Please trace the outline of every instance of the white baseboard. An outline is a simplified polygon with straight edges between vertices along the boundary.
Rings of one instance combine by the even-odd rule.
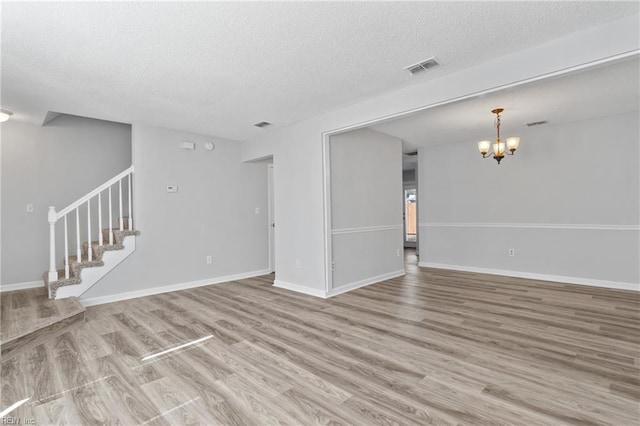
[[[2,284],[0,287],[0,292],[5,292],[19,290],[34,288],[40,287],[44,287],[44,283],[43,279],[38,281],[33,281],[17,283],[7,284]]]
[[[386,280],[402,276],[406,274],[404,269],[389,273],[380,275],[344,285],[338,288],[331,290],[327,293],[327,297],[331,297],[359,288],[376,283]]]
[[[115,294],[111,295],[88,298],[80,298],[80,302],[85,306],[90,306],[114,302],[136,298],[158,294],[217,284],[269,274],[269,269],[265,269],[250,272],[201,280],[155,287],[134,291]]]
[[[300,293],[313,296],[315,297],[326,298],[325,290],[316,289],[296,284],[286,282],[276,279],[274,282],[274,287],[280,288]]]
[[[562,283],[586,285],[591,286],[625,290],[640,291],[640,284],[634,283],[620,282],[600,280],[578,277],[573,277],[536,273],[486,268],[426,262],[419,262],[418,266],[469,272],[497,275],[556,282]]]

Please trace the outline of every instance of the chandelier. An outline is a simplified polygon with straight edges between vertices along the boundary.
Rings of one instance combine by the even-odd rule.
[[[494,114],[496,114],[495,122],[495,126],[497,130],[497,136],[495,142],[493,142],[486,140],[478,142],[478,148],[484,159],[487,158],[493,157],[499,165],[505,154],[513,155],[518,148],[520,139],[519,137],[510,137],[506,139],[506,145],[500,138],[500,132],[501,118],[500,114],[505,110],[502,108],[497,108],[490,111]],[[489,155],[489,150],[491,147],[493,152]]]

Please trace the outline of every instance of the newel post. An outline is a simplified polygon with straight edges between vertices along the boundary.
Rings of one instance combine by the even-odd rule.
[[[54,207],[50,205],[48,213],[49,230],[50,238],[50,251],[49,262],[48,281],[50,282],[58,280],[58,275],[56,267],[55,254],[55,225],[57,221],[58,217]]]

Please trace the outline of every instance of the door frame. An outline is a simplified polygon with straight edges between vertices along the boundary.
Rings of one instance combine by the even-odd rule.
[[[418,236],[419,231],[418,220],[418,193],[417,186],[416,182],[409,182],[407,183],[403,183],[403,243],[404,247],[417,248]],[[407,233],[406,224],[406,208],[405,191],[413,188],[416,192],[416,242],[410,242],[406,240]]]
[[[268,189],[267,193],[268,199],[268,241],[269,263],[269,267],[270,273],[275,272],[275,225],[274,202],[274,165],[270,163],[267,165],[268,183]]]

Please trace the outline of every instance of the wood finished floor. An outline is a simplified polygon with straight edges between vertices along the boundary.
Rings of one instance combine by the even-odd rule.
[[[46,327],[62,319],[84,312],[85,308],[80,304],[76,298],[49,300],[46,287],[41,287],[17,291],[5,292],[0,295],[0,341],[5,342],[18,338],[31,331]]]
[[[149,425],[214,424],[270,425],[352,424],[359,425],[424,424],[515,425],[592,424],[635,425],[640,424],[640,297],[639,293],[422,268],[409,256],[406,275],[326,300],[319,299],[271,287],[272,275],[87,308],[85,327],[60,336],[2,364],[1,410],[26,396],[32,399],[8,416],[35,419],[38,424],[92,425],[97,424]],[[141,357],[211,335],[203,343],[143,362]]]
[[[0,347],[1,359],[5,361],[17,354],[35,347],[51,337],[60,335],[72,329],[83,325],[85,308],[75,297],[55,300],[49,300],[46,287],[28,289],[1,293],[0,298]]]

